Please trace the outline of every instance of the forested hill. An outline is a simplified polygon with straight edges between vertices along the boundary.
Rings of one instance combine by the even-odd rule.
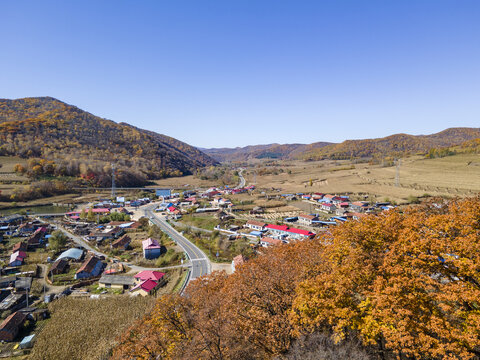
[[[54,161],[53,175],[79,176],[78,175],[98,177],[108,174],[108,167],[111,162],[116,163],[121,181],[123,175],[135,183],[150,179],[154,179],[174,175],[190,174],[197,168],[216,164],[216,161],[192,146],[167,136],[140,129],[124,123],[118,123],[95,116],[76,107],[49,97],[40,97],[11,100],[0,99],[0,155],[16,155],[26,158],[40,158]]]
[[[397,134],[382,138],[358,140],[347,140],[341,143],[316,142],[308,145],[302,144],[289,144],[281,145],[277,144],[248,146],[240,148],[201,149],[206,153],[221,162],[240,161],[265,158],[276,159],[297,159],[308,160],[365,158],[399,156],[410,155],[419,153],[426,154],[433,149],[438,149],[462,145],[465,142],[480,138],[480,128],[450,128],[440,132],[429,135],[419,135]]]
[[[308,145],[304,144],[277,144],[257,145],[233,148],[222,148],[202,149],[205,153],[221,162],[226,162],[247,161],[253,159],[288,159],[293,158],[303,153],[315,149],[319,149],[332,143],[326,142],[320,142]]]
[[[440,132],[429,135],[421,135],[397,134],[382,138],[359,140],[348,140],[339,144],[335,144],[319,149],[314,149],[300,154],[300,158],[308,160],[318,160],[323,158],[342,159],[368,157],[399,156],[419,153],[424,154],[430,150],[460,145],[466,141],[478,138],[480,138],[480,128],[450,128]]]

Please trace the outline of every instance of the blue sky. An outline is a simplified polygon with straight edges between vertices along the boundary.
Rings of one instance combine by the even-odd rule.
[[[0,0],[0,98],[16,98],[34,96],[52,96],[102,117],[131,124],[171,136],[200,147],[229,147],[271,143],[305,143],[379,137],[397,133],[426,134],[457,126],[480,127],[480,1],[455,0],[355,1],[208,0],[176,1],[63,1],[12,1]]]

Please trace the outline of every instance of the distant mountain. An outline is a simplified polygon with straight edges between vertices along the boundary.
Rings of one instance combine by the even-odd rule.
[[[480,128],[450,128],[440,132],[429,135],[419,135],[397,134],[382,138],[359,140],[348,140],[338,144],[333,144],[325,147],[304,152],[298,155],[298,158],[309,160],[317,160],[326,158],[335,159],[341,159],[390,156],[402,156],[410,154],[422,153],[423,154],[434,148],[441,148],[460,145],[466,141],[480,138]]]
[[[204,152],[218,161],[223,162],[237,162],[246,161],[254,159],[287,159],[292,158],[307,151],[310,151],[314,149],[319,149],[332,143],[319,142],[310,145],[302,144],[277,144],[257,145],[244,147],[230,148],[223,148],[201,149]]]
[[[245,161],[264,158],[275,159],[298,159],[309,160],[363,158],[389,156],[401,156],[418,153],[426,153],[431,149],[448,147],[461,145],[467,141],[480,138],[480,128],[450,128],[435,134],[427,135],[419,135],[397,134],[382,138],[359,140],[347,140],[338,144],[323,142],[312,143],[308,145],[302,144],[288,144],[282,145],[276,144],[248,146],[241,148],[224,148],[202,149],[205,153],[221,162]]]
[[[217,164],[215,160],[194,147],[173,138],[142,129],[123,123],[118,123],[95,116],[78,108],[50,97],[38,97],[13,100],[0,99],[0,155],[15,155],[27,158],[38,158],[53,161],[48,171],[43,169],[35,170],[43,174],[59,176],[80,176],[98,179],[103,178],[99,183],[109,182],[109,163],[115,163],[119,179],[128,178],[135,182],[175,175],[192,174],[196,168]]]

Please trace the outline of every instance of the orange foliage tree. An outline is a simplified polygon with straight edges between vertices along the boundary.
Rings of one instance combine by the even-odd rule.
[[[408,209],[405,214],[391,212],[359,222],[351,222],[335,230],[331,235],[324,238],[323,262],[311,269],[311,276],[300,285],[293,309],[293,320],[300,329],[331,328],[337,339],[344,337],[348,331],[356,331],[366,344],[376,344],[381,349],[391,350],[400,357],[444,359],[469,359],[480,354],[480,200],[479,198]]]

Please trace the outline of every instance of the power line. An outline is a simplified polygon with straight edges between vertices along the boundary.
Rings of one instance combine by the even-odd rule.
[[[400,185],[400,171],[401,159],[396,159],[395,163],[396,165],[395,185],[397,187],[401,186]]]

